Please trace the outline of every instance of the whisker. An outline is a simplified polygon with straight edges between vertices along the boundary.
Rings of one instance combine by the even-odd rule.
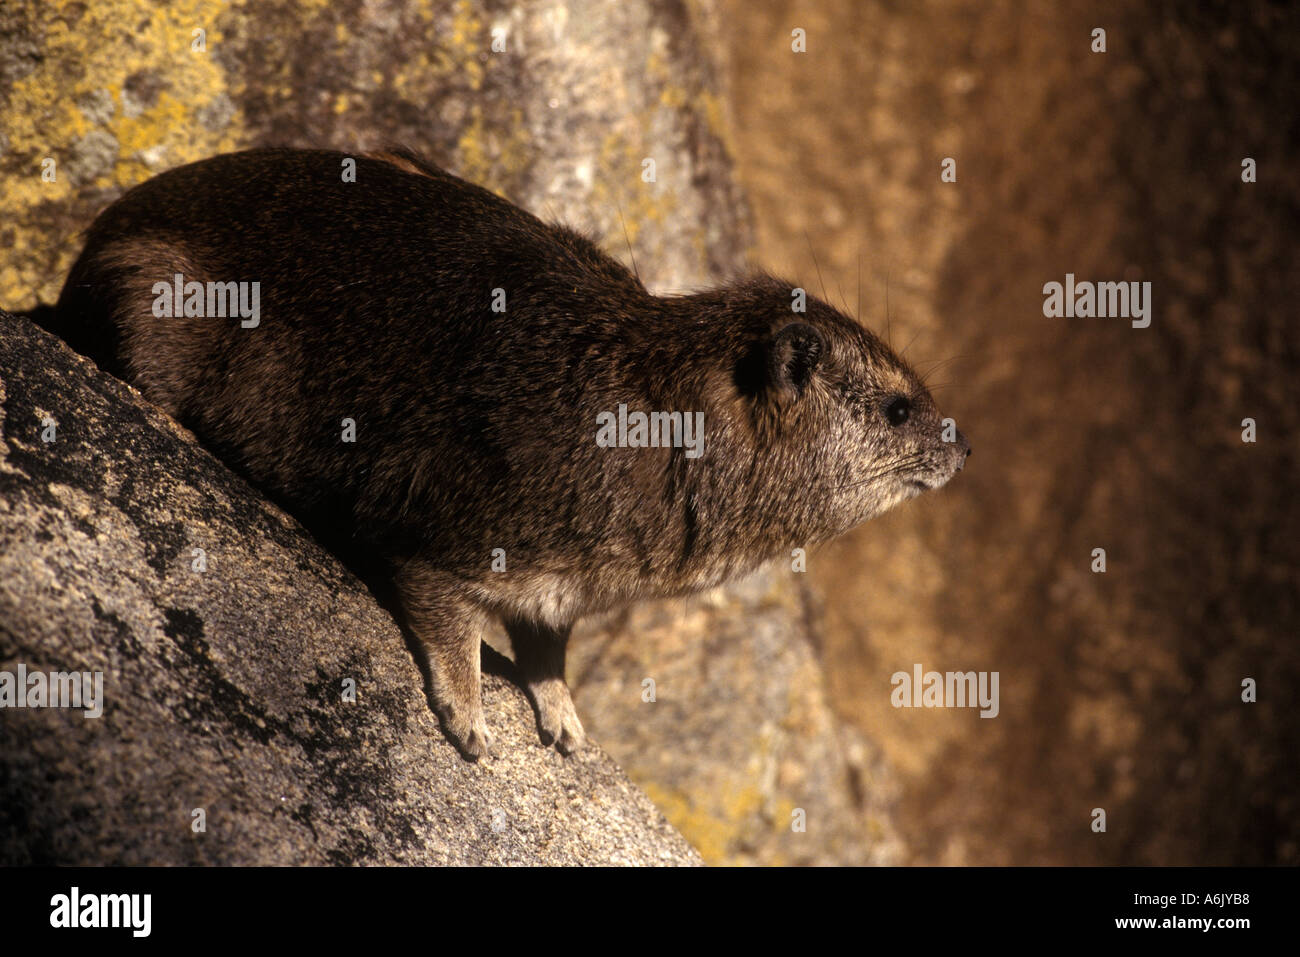
[[[826,491],[841,491],[859,487],[877,482],[890,475],[910,468],[920,463],[925,457],[925,453],[913,453],[899,461],[880,466],[864,478],[844,485],[836,486],[823,486]]]
[[[968,358],[965,356],[953,356],[945,359],[933,360],[925,360],[930,363],[930,367],[925,371],[924,375],[930,375],[939,370],[961,359]]]
[[[923,381],[922,387],[908,394],[906,398],[914,399],[921,395],[926,391],[933,391],[936,389],[948,387],[953,383],[950,381],[946,380],[939,383],[932,383]]]
[[[835,280],[837,288],[837,292],[841,304],[845,313],[849,313],[848,305],[842,286],[842,285],[837,277]]]
[[[827,294],[819,264],[807,230],[804,230],[804,235],[809,248],[810,253],[813,259],[822,293],[822,297],[824,301],[829,301],[829,297]]]
[[[920,335],[921,330],[919,330],[914,334],[912,338],[904,348],[899,357],[905,359],[907,351]]]
[[[862,292],[861,279],[861,250],[859,245],[857,256],[857,285],[856,298],[857,296],[855,319],[860,325],[862,321],[861,314],[861,296]]]
[[[913,461],[901,462],[883,469],[862,480],[844,485],[828,487],[829,491],[842,491],[869,486],[900,472],[904,471],[918,464],[920,459]]]
[[[641,282],[635,258],[626,224],[620,201],[617,205],[621,223],[635,276],[638,282]]]
[[[889,288],[890,280],[889,272],[887,270],[886,275],[886,287],[885,306],[887,329],[887,343],[892,351],[893,348],[892,341],[892,326],[890,310]]]

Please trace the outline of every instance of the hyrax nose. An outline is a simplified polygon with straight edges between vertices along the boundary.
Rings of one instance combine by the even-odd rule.
[[[954,443],[959,455],[955,469],[959,471],[963,468],[965,459],[973,453],[969,441],[959,429],[956,434],[956,439]]]

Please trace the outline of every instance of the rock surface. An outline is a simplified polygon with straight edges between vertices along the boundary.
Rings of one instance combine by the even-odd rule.
[[[643,603],[611,621],[593,622],[576,629],[570,652],[570,684],[589,733],[620,758],[621,763],[711,864],[894,864],[904,852],[892,821],[899,796],[892,772],[868,738],[838,720],[831,707],[815,642],[822,629],[819,598],[795,580],[806,577],[777,564],[737,585],[713,590],[685,602]],[[648,701],[646,679],[653,680],[654,701]]]
[[[0,670],[103,672],[103,716],[58,707],[0,710],[0,864],[694,864],[700,858],[599,748],[567,759],[538,744],[531,711],[519,689],[499,675],[486,679],[485,702],[502,745],[502,757],[479,765],[466,764],[443,739],[426,701],[419,671],[396,626],[365,589],[291,519],[267,503],[142,398],[26,321],[0,312]],[[355,683],[355,703],[344,699],[348,680]],[[206,830],[194,830],[200,808]]]

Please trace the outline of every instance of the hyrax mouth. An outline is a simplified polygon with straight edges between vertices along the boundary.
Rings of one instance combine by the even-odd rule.
[[[966,458],[970,455],[970,447],[965,437],[958,433],[958,441],[945,449],[945,459],[943,463],[927,463],[921,468],[901,476],[901,484],[914,495],[938,489],[946,485],[964,466]]]

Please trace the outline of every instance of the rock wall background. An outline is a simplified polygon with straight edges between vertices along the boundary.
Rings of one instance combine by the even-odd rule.
[[[1300,187],[1296,178],[1299,12],[1294,5],[1156,2],[770,2],[723,1],[719,46],[725,57],[738,175],[754,207],[759,261],[819,288],[806,232],[831,295],[856,307],[860,255],[862,318],[916,360],[974,445],[969,467],[940,495],[922,498],[814,555],[807,577],[826,597],[824,657],[836,711],[870,733],[900,777],[899,829],[910,860],[925,863],[1297,864],[1300,860],[1300,726],[1294,705],[1300,684],[1300,519],[1296,507]],[[992,721],[959,711],[893,709],[888,676],[917,662],[928,668],[1000,670],[1002,714]],[[1113,320],[1045,319],[1041,287],[1070,273],[1089,280],[1151,280],[1154,320],[1144,331]],[[1107,548],[1108,573],[1090,573],[1092,548]],[[1240,702],[1242,678],[1257,679],[1259,703]],[[790,53],[791,28],[807,30],[807,54]],[[1107,809],[1107,833],[1090,831],[1092,808]],[[940,182],[942,158],[957,159],[957,182]],[[1258,443],[1241,443],[1244,417],[1258,421]],[[1242,183],[1242,158],[1257,160],[1258,183]],[[1090,52],[1095,27],[1107,29],[1107,53]]]

